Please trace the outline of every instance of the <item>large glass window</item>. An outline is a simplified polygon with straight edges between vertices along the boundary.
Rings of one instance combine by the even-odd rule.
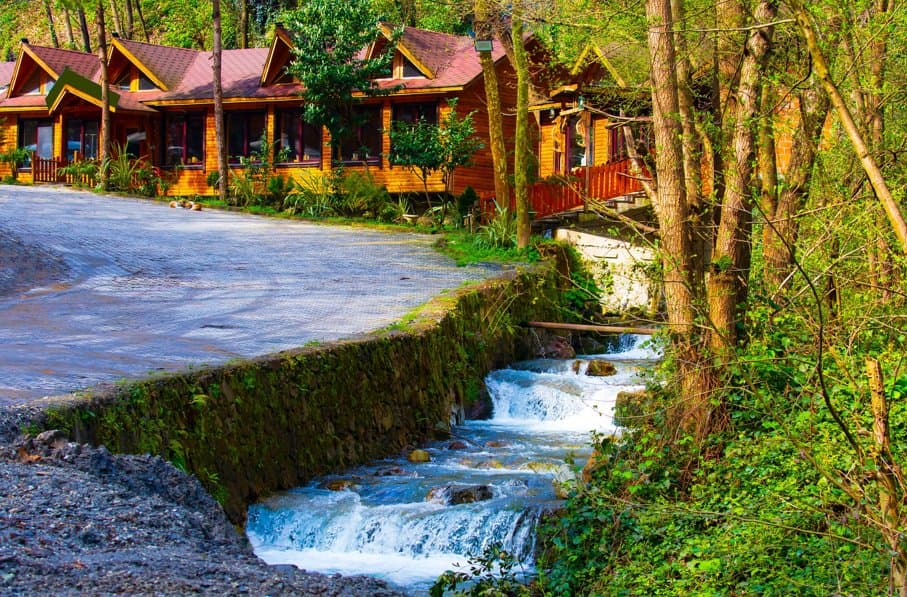
[[[48,120],[26,119],[19,120],[19,147],[28,150],[36,155],[40,158],[49,159],[53,157],[53,127],[52,122]],[[22,165],[27,168],[31,166],[31,157]]]
[[[430,103],[411,103],[397,104],[393,105],[392,118],[394,122],[416,123],[421,119],[430,124],[438,124],[438,105],[435,101]]]
[[[203,164],[204,136],[204,115],[200,113],[174,113],[165,115],[165,151],[164,164],[168,166],[194,166]]]
[[[322,135],[321,129],[304,121],[301,109],[294,110],[282,110],[277,113],[277,128],[279,132],[277,142],[277,150],[287,149],[288,153],[287,161],[312,164],[320,164],[321,159]]]
[[[82,159],[96,159],[98,155],[99,122],[95,120],[82,120],[74,119],[67,121],[66,127],[66,140],[65,155],[68,161],[73,161],[78,156]]]
[[[226,112],[225,121],[227,135],[228,155],[230,163],[239,163],[241,157],[249,158],[254,152],[260,152],[265,131],[265,112]]]
[[[379,106],[360,106],[355,109],[353,116],[357,125],[352,132],[340,140],[339,155],[335,155],[335,159],[344,162],[360,162],[364,160],[376,164],[380,163],[382,132],[381,110]]]

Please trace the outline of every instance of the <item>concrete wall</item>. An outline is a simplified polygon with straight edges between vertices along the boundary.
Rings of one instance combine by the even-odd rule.
[[[638,311],[649,313],[654,311],[653,299],[657,298],[644,272],[644,268],[651,264],[655,258],[655,252],[651,249],[635,246],[624,241],[567,229],[558,229],[555,234],[556,239],[570,243],[578,250],[601,288],[605,289],[601,302],[606,313],[623,313],[629,311]]]
[[[391,455],[449,429],[451,414],[479,396],[484,375],[493,368],[524,355],[520,353],[523,320],[552,318],[557,300],[557,279],[553,263],[467,288],[432,302],[411,322],[394,330],[353,340],[308,347],[221,366],[201,368],[120,384],[113,388],[52,400],[43,427],[67,430],[74,440],[106,445],[111,451],[159,454],[197,476],[223,506],[233,522],[242,523],[248,504],[267,493],[305,483],[309,478]]]

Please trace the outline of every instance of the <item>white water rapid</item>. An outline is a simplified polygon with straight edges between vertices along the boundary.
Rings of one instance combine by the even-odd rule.
[[[571,470],[582,466],[591,451],[590,432],[614,433],[612,414],[617,392],[641,388],[637,372],[653,362],[657,355],[644,346],[645,337],[626,336],[618,352],[567,360],[532,360],[490,373],[485,380],[493,401],[493,419],[470,422],[453,430],[453,439],[428,445],[431,462],[413,465],[404,458],[384,460],[337,475],[316,479],[310,484],[269,498],[249,508],[247,533],[257,555],[270,564],[291,564],[315,572],[375,575],[414,593],[425,593],[439,575],[459,564],[464,571],[468,556],[481,554],[491,543],[499,543],[518,558],[526,572],[532,570],[536,523],[543,512],[558,506],[552,482],[572,476]],[[618,373],[607,377],[586,376],[589,360],[600,358],[615,364]],[[446,488],[447,495],[467,488],[487,500],[449,505],[439,488]]]

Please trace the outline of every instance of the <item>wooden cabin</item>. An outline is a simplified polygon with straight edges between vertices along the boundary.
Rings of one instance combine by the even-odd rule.
[[[293,57],[291,36],[278,26],[270,48],[224,50],[222,57],[222,80],[229,161],[234,169],[259,146],[262,135],[277,149],[286,149],[289,157],[277,166],[278,172],[299,179],[321,176],[340,166],[348,170],[368,170],[375,181],[394,193],[423,191],[422,181],[407,167],[391,166],[385,156],[391,151],[388,131],[394,121],[420,118],[438,123],[449,109],[447,101],[456,97],[459,114],[478,111],[472,120],[484,145],[469,165],[455,170],[451,191],[459,194],[469,185],[479,192],[493,190],[493,176],[481,65],[471,38],[406,27],[393,48],[393,67],[389,77],[375,81],[391,93],[379,98],[363,98],[360,108],[368,120],[359,130],[356,142],[332,152],[328,131],[303,121],[304,87],[285,72]],[[108,58],[112,142],[170,174],[169,195],[215,194],[207,182],[208,174],[217,170],[214,125],[211,52],[149,44],[112,37]],[[58,168],[76,160],[97,158],[101,99],[98,58],[94,54],[37,46],[23,39],[16,63],[0,63],[0,153],[15,147],[29,149],[32,157],[19,169],[20,182],[59,182]],[[515,76],[500,46],[493,53],[506,114],[515,103]],[[375,44],[366,51],[377,51],[390,42],[390,29],[382,27]],[[516,119],[504,115],[505,138],[512,144]],[[430,192],[445,191],[440,173],[429,179]],[[10,164],[0,164],[0,176],[10,175]]]

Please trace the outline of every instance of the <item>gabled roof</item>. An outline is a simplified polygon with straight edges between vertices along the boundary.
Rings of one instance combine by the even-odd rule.
[[[93,54],[47,47],[30,45],[27,40],[22,40],[21,49],[11,75],[7,92],[7,97],[12,97],[20,77],[26,77],[36,68],[43,70],[53,79],[57,79],[63,71],[67,68],[87,78],[92,79],[99,68],[98,58]]]
[[[199,51],[189,49],[150,44],[114,37],[111,44],[112,53],[117,52],[121,53],[164,92],[176,88],[181,82],[198,57]]]
[[[649,73],[648,52],[643,44],[619,43],[615,42],[603,45],[592,42],[585,47],[572,68],[570,73],[575,81],[584,86],[600,86],[606,84],[606,79],[610,79],[618,88],[627,88],[642,84],[647,80]]]
[[[404,27],[397,43],[397,49],[418,69],[426,75],[426,79],[416,79],[380,80],[379,87],[393,87],[401,84],[404,89],[456,88],[465,86],[482,74],[479,54],[475,51],[472,38],[468,37],[436,32],[412,27]],[[498,61],[506,54],[500,44],[495,44],[492,54],[493,61]],[[387,37],[392,30],[389,25],[382,25],[382,33]]]

